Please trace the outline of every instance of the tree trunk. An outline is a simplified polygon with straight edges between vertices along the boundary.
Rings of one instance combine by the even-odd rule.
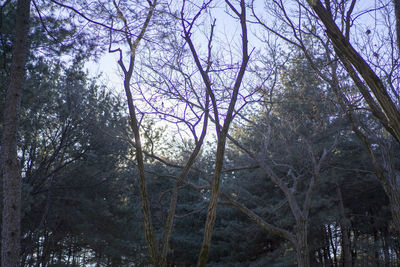
[[[371,217],[371,223],[373,226],[373,230],[374,244],[377,244],[379,239],[378,236],[378,231],[374,225],[374,220],[372,215]],[[379,256],[378,247],[377,249],[374,245],[373,253],[373,255],[374,260],[375,258],[376,266],[381,266],[380,264],[380,260]]]
[[[216,212],[218,201],[221,176],[224,159],[226,141],[229,129],[234,116],[235,107],[239,93],[239,89],[243,79],[249,59],[246,19],[246,9],[245,0],[240,0],[240,13],[229,1],[225,1],[232,11],[238,15],[242,30],[242,58],[240,68],[236,78],[231,96],[227,113],[222,128],[221,128],[219,119],[218,108],[215,101],[215,96],[211,89],[211,84],[207,73],[202,67],[196,51],[190,38],[190,33],[184,28],[185,38],[191,50],[197,66],[202,75],[205,84],[212,100],[214,110],[218,144],[217,147],[215,165],[213,179],[211,187],[211,194],[204,231],[203,240],[198,259],[197,266],[202,267],[206,266],[208,259],[209,252],[214,225],[216,217]]]
[[[334,241],[333,234],[331,229],[331,225],[330,224],[327,226],[328,232],[330,246],[332,247],[332,253],[328,252],[331,254],[333,254],[333,260],[331,257],[332,262],[332,266],[337,267],[338,264],[337,259],[337,250],[336,245]]]
[[[324,262],[324,266],[333,266],[333,262],[330,251],[330,237],[328,231],[328,227],[330,226],[324,226],[323,231],[324,229],[325,236],[324,234],[325,239],[324,252],[324,257],[325,261]]]
[[[326,9],[323,5],[320,0],[306,0],[310,5],[326,28],[326,33],[334,46],[336,51],[340,51],[340,53],[335,53],[342,62],[348,61],[358,72],[373,93],[379,105],[379,112],[383,112],[386,117],[377,119],[384,125],[387,125],[390,129],[389,131],[394,138],[400,143],[400,112],[397,108],[395,103],[386,89],[384,83],[377,75],[360,54],[353,48],[348,39],[345,38],[333,19],[331,14]],[[371,110],[378,106],[370,106]]]
[[[20,106],[21,102],[22,88],[25,77],[25,66],[28,49],[28,40],[30,5],[30,0],[19,0],[17,8],[16,19],[15,37],[13,45],[12,57],[11,72],[4,110],[3,127],[3,132],[1,148],[1,160],[3,175],[3,201],[2,224],[2,242],[1,263],[3,267],[13,267],[19,266],[20,258],[20,232],[21,210],[21,175],[17,155],[17,139],[19,124]]]
[[[307,238],[307,220],[303,219],[297,221],[296,226],[296,245],[297,261],[298,267],[309,267],[310,265],[309,253],[308,249]]]
[[[346,220],[345,216],[343,199],[340,187],[338,183],[336,183],[336,188],[338,200],[339,211],[340,217],[339,221],[341,229],[342,237],[342,244],[343,262],[343,266],[346,267],[352,266],[351,251],[350,241],[349,236],[349,226]]]
[[[389,253],[390,235],[388,230],[386,226],[383,230],[383,242],[384,260],[385,264],[383,265],[386,267],[390,266],[391,259],[390,258]]]
[[[206,222],[204,230],[204,234],[203,241],[198,261],[197,266],[204,267],[208,261],[209,247],[211,243],[211,240],[214,224],[216,217],[216,212],[218,201],[220,181],[221,173],[223,165],[224,156],[226,139],[226,134],[225,134],[219,138],[218,143],[217,153],[213,180],[212,185],[212,190],[208,210]]]
[[[125,30],[124,34],[126,43],[129,45],[130,51],[128,69],[124,64],[122,51],[121,49],[109,50],[111,52],[119,52],[120,56],[118,62],[124,75],[124,89],[126,94],[131,127],[134,134],[137,166],[138,168],[139,182],[141,201],[141,206],[143,217],[143,227],[147,246],[149,262],[155,266],[159,266],[159,256],[158,247],[155,236],[151,217],[151,211],[148,196],[144,164],[144,159],[141,141],[139,120],[138,120],[131,90],[130,85],[135,64],[135,60],[137,48],[140,42],[143,38],[152,17],[155,8],[157,4],[157,0],[154,0],[152,4],[149,0],[149,10],[146,16],[146,20],[140,30],[139,34],[133,42],[132,41],[130,33],[128,33],[128,28],[127,21],[121,10],[119,8],[115,1],[113,2],[119,16],[125,25]]]
[[[396,24],[396,32],[397,44],[399,56],[400,56],[400,0],[393,0],[394,8],[395,12]]]
[[[204,119],[202,133],[184,168],[175,183],[173,188],[170,202],[170,206],[164,232],[163,237],[162,249],[160,257],[160,266],[167,266],[167,254],[169,247],[169,242],[176,210],[178,198],[178,193],[179,187],[182,183],[188,174],[198,155],[202,146],[203,142],[207,132],[208,121],[209,115],[209,95],[207,92],[206,97],[206,101],[205,105],[206,109],[204,115]]]
[[[397,236],[400,237],[400,193],[396,188],[390,187],[385,190],[387,194],[389,199],[392,216],[393,223]]]

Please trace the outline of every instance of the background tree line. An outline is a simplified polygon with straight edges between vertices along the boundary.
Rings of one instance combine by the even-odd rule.
[[[2,125],[2,266],[196,266],[381,266],[397,266],[399,262],[400,205],[399,172],[399,5],[397,0],[377,2],[370,6],[359,1],[210,1],[199,3],[195,1],[168,2],[158,1],[35,1],[20,0],[1,2],[1,49],[0,65]],[[100,77],[91,76],[83,70],[85,62],[96,59],[106,51],[117,55],[124,95],[102,85]]]

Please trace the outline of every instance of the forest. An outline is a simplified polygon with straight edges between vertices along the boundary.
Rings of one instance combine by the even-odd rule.
[[[0,76],[1,256],[1,267],[126,266],[186,267],[193,266],[301,266],[365,266],[400,267],[400,0],[59,0],[2,0],[0,4]],[[113,60],[103,61],[105,55],[113,55]]]

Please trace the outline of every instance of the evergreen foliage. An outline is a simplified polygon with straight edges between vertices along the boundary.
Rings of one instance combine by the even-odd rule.
[[[307,36],[304,45],[315,53],[312,63],[298,46],[289,53],[279,51],[280,61],[272,73],[276,76],[269,89],[264,79],[268,66],[250,58],[248,68],[253,76],[244,78],[237,105],[232,111],[232,126],[226,136],[227,142],[220,179],[218,204],[207,266],[299,266],[299,251],[295,241],[267,230],[232,203],[237,203],[266,222],[298,238],[300,217],[305,221],[309,266],[398,266],[400,262],[400,241],[393,222],[393,206],[375,165],[382,166],[382,174],[386,181],[400,178],[399,144],[371,114],[366,102],[357,92],[354,83],[344,71],[338,78],[348,91],[343,93],[351,103],[344,110],[335,88],[317,72],[334,63],[317,51],[313,36]],[[91,77],[84,69],[84,64],[98,55],[105,46],[92,36],[101,36],[101,42],[112,30],[118,45],[127,33],[115,28],[97,32],[76,22],[80,14],[60,13],[59,17],[51,15],[60,7],[36,1],[36,14],[31,16],[30,50],[22,98],[18,142],[18,157],[22,178],[21,266],[149,266],[148,252],[140,194],[136,144],[124,98],[102,85],[101,76]],[[132,80],[136,108],[144,158],[145,180],[157,248],[160,252],[174,186],[198,141],[180,128],[184,126],[197,135],[206,115],[202,101],[207,92],[196,69],[190,65],[192,59],[184,40],[180,40],[177,21],[178,12],[163,2],[161,7],[155,9],[155,19],[150,24],[150,36],[160,38],[155,41],[146,35]],[[216,163],[216,142],[208,132],[206,140],[185,179],[177,185],[178,198],[167,254],[167,266],[196,266],[202,244]],[[16,1],[5,1],[0,8],[0,88],[9,83]],[[222,66],[216,55],[210,52],[209,63],[200,62],[214,80],[208,85],[215,86],[216,107],[207,107],[211,123],[215,123],[214,109],[221,109],[220,119],[224,119],[231,87],[227,85],[233,65]],[[127,1],[121,1],[122,11],[137,25],[147,9],[137,1],[130,7]],[[117,22],[117,13],[111,13],[113,6],[100,2],[87,8],[87,15],[97,15]],[[286,193],[271,176],[271,172],[280,179],[302,211],[310,209],[299,216],[295,213]],[[0,117],[5,105],[5,90],[0,90]],[[206,14],[212,16],[214,7],[205,6]],[[354,129],[358,127],[365,137],[364,141]],[[305,203],[309,192],[311,197],[308,208]],[[370,145],[370,151],[365,150],[365,141]],[[87,1],[77,1],[83,7]],[[317,183],[311,186],[314,175]],[[255,84],[262,79],[262,86]],[[4,134],[1,121],[0,133]]]

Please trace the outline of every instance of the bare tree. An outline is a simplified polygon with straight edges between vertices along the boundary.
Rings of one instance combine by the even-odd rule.
[[[382,80],[366,61],[353,47],[350,42],[349,30],[348,28],[344,34],[340,29],[335,22],[331,9],[331,5],[330,1],[326,1],[325,6],[318,0],[314,1],[308,0],[308,3],[325,26],[326,32],[334,47],[337,56],[343,63],[347,71],[348,71],[355,83],[359,82],[358,76],[353,69],[354,68],[362,78],[373,94],[377,102],[371,97],[369,91],[361,87],[358,88],[366,100],[369,99],[368,104],[375,114],[383,114],[377,117],[384,127],[400,142],[400,113],[396,104]],[[351,17],[357,0],[353,0],[350,5],[345,16],[343,18],[347,23],[346,28],[351,26]],[[400,24],[395,27],[400,27]]]
[[[119,52],[119,59],[118,63],[123,71],[124,79],[124,89],[126,94],[130,117],[130,125],[134,133],[135,141],[136,157],[139,175],[140,189],[142,204],[142,211],[144,218],[144,228],[148,251],[148,256],[151,263],[155,265],[159,264],[159,256],[158,247],[154,233],[151,217],[151,213],[148,201],[144,164],[141,140],[139,129],[139,121],[137,117],[136,110],[133,101],[130,85],[135,62],[136,52],[139,42],[143,39],[144,35],[152,17],[157,1],[149,2],[149,9],[142,27],[141,27],[139,35],[133,40],[129,33],[129,26],[127,20],[116,1],[113,2],[118,15],[123,23],[123,27],[125,36],[125,40],[130,50],[128,65],[126,68],[123,58],[122,49],[112,50],[110,42],[110,52]]]
[[[397,37],[397,46],[389,28],[390,44],[381,41],[382,44],[386,44],[392,47],[392,57],[386,55],[390,60],[389,71],[383,71],[383,77],[373,68],[383,70],[384,66],[375,65],[369,59],[368,61],[355,49],[351,43],[351,33],[350,29],[353,22],[352,15],[357,1],[353,0],[347,8],[343,5],[341,16],[344,26],[341,31],[333,18],[331,3],[326,1],[325,6],[319,1],[307,1],[315,13],[325,26],[327,36],[333,45],[336,57],[339,58],[349,75],[369,106],[372,113],[389,133],[400,143],[400,126],[399,97],[399,87],[395,83],[398,78],[399,70],[399,60],[398,55],[400,50],[399,41],[399,33],[400,25],[398,19],[398,15],[400,7],[398,1],[393,1],[396,20],[395,29]],[[383,164],[379,164],[373,148],[372,147],[371,134],[368,130],[368,126],[362,125],[355,114],[351,112],[348,115],[353,124],[353,128],[355,132],[363,142],[369,154],[377,175],[383,186],[385,191],[389,198],[390,202],[394,225],[398,233],[400,233],[400,187],[390,151],[392,149],[379,140]],[[348,110],[352,110],[353,106],[338,89],[336,93]],[[381,9],[386,12],[387,19],[390,23],[390,11],[386,11],[390,3],[382,4]],[[378,52],[372,51],[374,58],[382,57]],[[367,35],[371,34],[369,28],[366,32]],[[397,48],[397,53],[394,52]]]
[[[142,101],[135,101],[135,92],[140,92],[140,84],[135,79],[135,65],[137,58],[137,54],[143,41],[159,47],[158,40],[146,40],[146,33],[151,32],[154,28],[150,21],[156,20],[154,13],[159,12],[155,9],[158,5],[156,0],[147,2],[148,7],[140,6],[135,10],[124,3],[113,1],[111,5],[107,3],[100,4],[97,8],[85,10],[65,3],[54,2],[69,9],[94,25],[99,26],[108,33],[109,43],[109,53],[115,53],[119,55],[118,64],[122,72],[124,89],[127,99],[129,114],[129,124],[133,132],[134,138],[133,146],[134,146],[139,178],[141,200],[144,219],[144,230],[148,253],[149,262],[155,266],[166,266],[170,238],[177,204],[179,188],[193,165],[201,149],[208,127],[210,98],[208,91],[200,101],[202,114],[197,115],[194,123],[179,118],[172,114],[155,112],[169,117],[177,119],[187,125],[195,140],[195,144],[185,164],[181,165],[170,163],[158,155],[154,154],[154,150],[144,151],[142,142],[141,129],[144,114],[139,110],[140,102],[144,102],[150,109],[155,109],[152,102],[147,100],[148,94],[141,94]],[[155,233],[148,194],[144,154],[170,166],[182,169],[173,186],[168,213],[162,240],[157,240]],[[107,24],[94,16],[101,10],[100,18],[107,14],[110,18]],[[144,14],[142,25],[138,22],[137,17]],[[200,124],[202,125],[199,136],[195,126]],[[156,24],[165,22],[156,21]]]
[[[135,58],[135,55],[138,44],[146,29],[144,26],[142,32],[133,43],[128,33],[129,31],[127,19],[115,3],[115,8],[117,9],[119,16],[124,23],[125,29],[125,39],[129,46],[130,50],[129,66],[127,69],[125,66],[121,49],[112,50],[110,45],[110,52],[119,52],[120,58],[118,62],[124,74],[124,86],[127,97],[131,121],[131,125],[135,138],[135,148],[141,186],[142,209],[145,217],[145,228],[147,244],[151,249],[151,262],[157,266],[166,266],[167,262],[167,254],[169,246],[169,242],[177,204],[179,187],[189,172],[202,146],[207,130],[209,114],[208,108],[209,104],[209,92],[206,93],[204,106],[205,110],[204,115],[199,117],[196,124],[197,124],[203,119],[203,124],[200,137],[196,137],[196,132],[194,128],[191,129],[195,140],[195,146],[190,155],[179,176],[176,180],[173,187],[163,238],[161,251],[158,251],[157,245],[153,233],[153,227],[151,221],[151,214],[148,205],[147,193],[145,185],[146,181],[145,177],[143,155],[140,139],[140,135],[139,131],[140,123],[135,114],[135,108],[130,87]],[[148,19],[152,18],[149,11]],[[154,9],[156,2],[151,6]]]
[[[363,143],[369,155],[376,174],[389,198],[395,229],[400,232],[399,198],[400,194],[396,168],[393,164],[393,155],[392,151],[396,145],[384,135],[371,131],[369,126],[362,123],[358,116],[361,111],[370,112],[396,141],[398,146],[399,114],[398,108],[399,100],[399,66],[398,52],[399,48],[395,44],[395,30],[399,29],[392,14],[393,10],[396,14],[396,6],[392,6],[390,0],[370,9],[357,6],[357,1],[340,2],[326,1],[324,6],[320,1],[307,1],[309,5],[302,1],[293,1],[291,7],[281,1],[272,1],[270,10],[275,18],[275,25],[266,23],[259,15],[253,7],[253,13],[255,20],[269,32],[278,36],[285,42],[301,49],[315,71],[331,88],[344,113],[352,123],[353,130]],[[354,26],[363,16],[375,16],[375,22],[369,25],[363,20],[355,30]],[[358,90],[359,94],[354,95],[354,91],[349,89],[355,86]],[[376,33],[371,31],[370,26],[375,27]],[[351,77],[352,85],[348,80],[346,76]],[[353,47],[359,47],[361,54]],[[378,145],[373,148],[373,143]],[[360,102],[360,96],[364,101]]]
[[[205,266],[208,260],[209,251],[210,247],[213,229],[216,217],[216,212],[220,188],[220,182],[222,169],[224,161],[224,156],[227,138],[230,126],[235,114],[235,107],[238,97],[240,88],[246,69],[249,59],[246,14],[246,5],[244,0],[240,0],[240,9],[238,9],[229,1],[225,1],[229,8],[234,14],[240,22],[241,30],[241,46],[242,44],[240,66],[236,75],[232,91],[229,95],[226,114],[222,117],[221,108],[217,105],[216,92],[211,81],[209,72],[212,63],[211,58],[211,46],[215,21],[211,26],[211,31],[208,46],[208,56],[204,67],[192,40],[192,29],[195,24],[196,20],[201,13],[208,5],[204,5],[191,21],[185,18],[185,7],[186,1],[184,1],[181,11],[181,18],[184,37],[189,47],[196,65],[201,75],[204,84],[210,96],[217,136],[217,147],[213,177],[211,187],[211,192],[204,232],[203,240],[197,264],[197,266]]]
[[[259,161],[257,157],[239,144],[238,145],[243,149],[259,164],[274,184],[276,184],[283,193],[289,204],[292,213],[295,219],[296,223],[292,232],[289,230],[276,226],[272,223],[268,222],[244,205],[236,201],[226,193],[221,196],[256,223],[262,228],[272,233],[280,236],[292,243],[296,250],[297,260],[297,266],[304,267],[310,266],[308,239],[307,237],[308,233],[309,214],[311,205],[312,195],[314,189],[320,173],[321,166],[326,160],[327,155],[332,151],[324,150],[321,156],[314,155],[314,151],[310,150],[310,159],[312,162],[312,174],[309,181],[303,203],[300,203],[300,201],[296,200],[297,191],[296,184],[301,177],[291,173],[292,177],[281,178],[275,173],[271,167],[264,163]],[[291,178],[293,179],[293,188],[286,185],[285,180]]]
[[[4,112],[1,147],[1,162],[3,174],[3,201],[2,224],[2,247],[1,262],[3,266],[17,267],[20,263],[20,250],[21,196],[21,172],[17,155],[17,140],[19,125],[20,109],[22,93],[22,89],[25,78],[25,67],[29,46],[28,40],[30,7],[30,0],[19,0],[17,4],[15,34],[12,53],[12,59],[9,83],[7,91]]]
[[[337,133],[341,130],[336,125],[328,126],[319,124],[318,114],[311,114],[303,113],[297,114],[300,119],[291,119],[297,115],[290,113],[286,116],[282,114],[277,115],[283,125],[281,131],[272,125],[272,116],[269,111],[265,122],[246,119],[247,123],[261,136],[265,135],[264,139],[255,151],[243,144],[237,136],[228,136],[229,140],[249,157],[253,163],[252,166],[256,166],[262,170],[271,181],[280,190],[284,197],[284,203],[277,206],[288,204],[295,221],[294,229],[287,229],[276,225],[272,222],[264,219],[246,206],[233,198],[228,194],[222,194],[222,197],[264,229],[283,238],[292,243],[296,250],[298,266],[310,266],[309,258],[308,233],[309,216],[312,202],[313,193],[322,170],[327,163],[330,155],[336,147],[337,141]],[[333,137],[328,147],[320,148],[316,142],[323,135],[325,139],[329,136]],[[274,143],[278,143],[280,157],[276,158],[272,157],[273,152],[270,148]],[[309,130],[308,134],[303,133],[305,124]],[[291,163],[291,157],[301,157]],[[276,108],[272,108],[272,113],[277,112]],[[285,99],[288,103],[294,100]],[[240,196],[239,191],[236,195]]]

